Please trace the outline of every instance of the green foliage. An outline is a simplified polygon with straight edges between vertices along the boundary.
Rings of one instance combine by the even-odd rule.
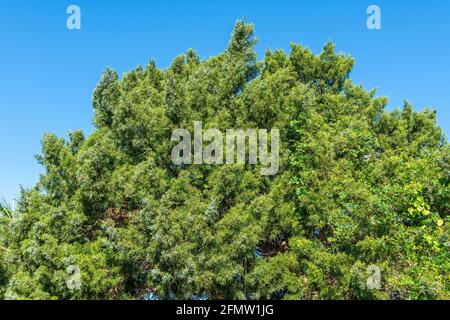
[[[268,50],[262,62],[256,60],[253,26],[238,20],[225,53],[201,61],[193,49],[176,58],[168,69],[160,70],[152,60],[145,68],[140,66],[120,78],[114,70],[106,69],[93,95],[95,132],[86,139],[81,131],[70,132],[68,142],[49,133],[42,139],[42,154],[36,158],[46,169],[35,188],[23,191],[15,209],[0,204],[0,298],[15,299],[142,299],[154,294],[164,299],[207,297],[211,299],[450,299],[450,149],[436,122],[436,112],[427,109],[416,113],[407,101],[403,110],[385,111],[387,99],[352,83],[349,76],[355,60],[341,53],[336,53],[334,44],[328,42],[319,56],[294,43],[290,53]],[[210,166],[206,165],[176,166],[170,160],[172,129],[191,128],[193,121],[202,121],[208,128],[279,128],[281,135],[281,169],[276,177],[261,176],[257,167],[245,165]],[[75,289],[67,285],[69,266],[78,266],[82,283]],[[378,266],[382,283],[379,288],[368,288],[367,279],[372,276],[369,266]]]

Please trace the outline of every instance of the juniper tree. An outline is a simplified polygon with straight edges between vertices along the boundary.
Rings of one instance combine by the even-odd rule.
[[[337,51],[330,41],[317,56],[303,46],[293,44],[290,52],[268,50],[261,61],[257,61],[253,25],[238,20],[226,51],[203,61],[192,48],[176,58],[168,69],[159,69],[154,61],[119,77],[116,71],[107,68],[93,94],[95,132],[86,139],[80,131],[72,133],[68,141],[49,134],[42,140],[42,154],[37,158],[46,170],[34,188],[23,191],[14,212],[2,210],[0,214],[0,297],[27,299],[141,299],[152,296],[166,299],[207,297],[211,299],[450,299],[449,259],[450,161],[449,147],[436,121],[436,112],[428,109],[416,113],[408,102],[400,110],[386,111],[387,99],[351,82],[350,75],[355,60]],[[170,158],[172,148],[171,133],[174,129],[190,127],[194,121],[202,121],[207,128],[278,128],[281,134],[280,171],[276,176],[262,176],[258,165],[175,165]],[[67,267],[76,265],[81,272],[81,288],[74,289],[67,285]],[[371,266],[377,266],[381,272],[381,289],[368,288]]]

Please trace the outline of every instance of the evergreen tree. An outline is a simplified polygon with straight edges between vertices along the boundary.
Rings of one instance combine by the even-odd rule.
[[[119,79],[118,73],[108,67],[93,94],[95,132],[86,139],[81,131],[71,132],[68,142],[49,133],[42,139],[42,154],[37,158],[46,170],[34,188],[22,191],[16,210],[0,205],[0,299],[143,299],[155,296],[166,299],[195,299],[203,296],[212,299],[450,299],[450,293],[450,149],[436,121],[436,112],[428,109],[418,112],[406,101],[403,110],[385,111],[387,99],[352,83],[349,77],[355,60],[335,51],[334,43],[328,42],[319,55],[295,43],[288,54],[281,50],[267,51],[262,62],[256,59],[253,25],[240,20],[236,24],[227,49],[221,54],[202,61],[193,49],[175,59],[168,69],[161,71],[152,60],[145,68],[139,66]],[[261,176],[257,165],[174,165],[170,158],[172,129],[192,128],[193,121],[202,121],[207,128],[279,128],[281,135],[281,171],[275,176]],[[68,285],[71,265],[79,268],[81,282],[79,288]],[[377,289],[366,285],[375,267],[380,269],[381,282]]]

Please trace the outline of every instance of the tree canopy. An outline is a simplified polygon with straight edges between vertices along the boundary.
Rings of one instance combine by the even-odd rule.
[[[87,138],[80,130],[71,132],[67,140],[47,133],[42,140],[42,153],[36,158],[46,170],[34,188],[22,191],[15,210],[0,205],[0,298],[9,299],[234,299],[450,299],[450,152],[448,143],[436,122],[436,111],[428,109],[418,112],[406,101],[402,110],[386,111],[387,99],[352,82],[349,76],[355,61],[349,56],[336,52],[334,43],[328,42],[318,56],[299,44],[292,44],[290,52],[267,50],[262,61],[257,60],[253,25],[240,20],[236,22],[227,50],[216,56],[202,60],[193,49],[175,58],[171,66],[163,71],[152,61],[119,77],[114,69],[106,68],[93,94],[95,132]],[[257,165],[174,165],[170,159],[172,130],[191,127],[194,121],[202,121],[206,128],[278,128],[281,134],[280,171],[276,176],[262,176]],[[67,285],[69,265],[79,267],[81,283],[77,289]],[[377,289],[366,286],[374,265],[379,268],[381,284]]]

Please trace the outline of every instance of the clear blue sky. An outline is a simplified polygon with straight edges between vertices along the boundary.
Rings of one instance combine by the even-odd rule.
[[[379,88],[378,94],[390,97],[389,108],[400,107],[404,98],[412,102],[417,110],[429,106],[438,110],[438,120],[448,136],[450,132],[450,0],[409,1],[395,0],[348,0],[237,1],[197,0],[184,1],[54,0],[1,0],[0,5],[0,116],[1,120],[0,195],[10,201],[18,196],[19,185],[29,187],[35,184],[42,169],[33,158],[40,150],[40,139],[45,132],[52,132],[65,137],[69,130],[82,129],[89,134],[93,131],[92,120],[91,93],[104,68],[109,65],[122,73],[155,58],[159,67],[167,67],[175,56],[192,47],[204,58],[220,53],[226,47],[233,24],[237,18],[246,17],[248,22],[254,22],[259,40],[257,47],[260,59],[266,47],[288,49],[290,42],[302,43],[317,53],[328,39],[332,39],[340,50],[351,54],[357,61],[352,77],[356,83],[361,83],[367,88]],[[366,8],[371,4],[380,5],[382,12],[382,31],[369,31],[366,27]],[[69,31],[66,27],[66,8],[72,4],[80,5],[82,13],[82,31]]]

